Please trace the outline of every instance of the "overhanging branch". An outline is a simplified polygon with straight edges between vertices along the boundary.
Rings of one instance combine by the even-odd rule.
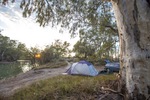
[[[103,25],[108,28],[109,28],[116,33],[118,33],[118,30],[109,25]]]

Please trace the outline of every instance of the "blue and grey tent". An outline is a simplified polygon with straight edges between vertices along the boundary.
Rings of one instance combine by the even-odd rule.
[[[98,71],[94,68],[93,64],[87,61],[78,61],[80,62],[73,63],[70,67],[70,68],[65,72],[72,75],[81,75],[94,76],[98,75]]]

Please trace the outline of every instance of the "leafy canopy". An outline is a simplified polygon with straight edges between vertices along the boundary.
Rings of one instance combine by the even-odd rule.
[[[20,7],[23,9],[23,16],[26,17],[30,16],[33,13],[36,18],[36,23],[37,21],[40,25],[41,26],[45,26],[50,24],[50,22],[52,26],[60,24],[62,28],[69,28],[71,33],[73,33],[79,28],[87,28],[87,26],[92,25],[96,26],[97,24],[98,26],[99,15],[100,17],[102,12],[101,9],[107,3],[108,5],[106,6],[110,6],[111,4],[107,2],[104,2],[100,0],[22,0]]]
[[[74,33],[78,32],[80,36],[80,39],[78,43],[77,43],[74,49],[76,52],[84,53],[85,57],[87,53],[91,55],[91,50],[93,50],[92,48],[96,48],[95,49],[95,53],[96,52],[99,54],[104,53],[113,48],[118,40],[118,36],[117,32],[116,24],[113,12],[111,3],[100,0],[22,0],[20,7],[23,9],[23,17],[27,17],[31,15],[35,16],[36,20],[40,25],[41,26],[51,25],[53,26],[57,25],[61,25],[62,28],[68,28],[72,34],[73,35],[75,34]],[[89,51],[83,52],[85,50],[78,50],[80,49],[77,45],[80,45],[78,44],[86,45],[82,47],[85,47],[91,48]],[[86,50],[88,49],[84,48]]]

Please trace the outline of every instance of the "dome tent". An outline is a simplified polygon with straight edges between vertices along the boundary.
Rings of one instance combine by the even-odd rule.
[[[67,74],[80,75],[94,76],[98,75],[98,71],[94,68],[93,64],[87,61],[78,61],[80,62],[73,63],[70,67],[66,72]]]

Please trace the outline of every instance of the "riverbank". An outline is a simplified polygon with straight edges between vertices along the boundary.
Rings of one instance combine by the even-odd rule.
[[[29,85],[40,80],[42,80],[52,77],[60,75],[64,72],[65,72],[67,66],[59,68],[54,68],[50,69],[50,68],[41,69],[31,70],[25,73],[22,73],[14,77],[9,78],[6,80],[1,80],[0,83],[0,94],[4,96],[6,96],[13,95],[15,91],[21,88],[22,87],[24,87]]]

